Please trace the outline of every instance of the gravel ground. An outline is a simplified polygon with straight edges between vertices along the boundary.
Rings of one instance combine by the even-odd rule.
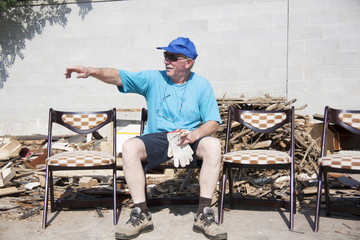
[[[318,239],[337,240],[360,239],[360,230],[359,217],[347,215],[333,215],[330,217],[325,217],[324,212],[320,220],[320,229],[318,233],[314,233],[312,229],[314,210],[304,211],[300,211],[295,214],[295,227],[293,231],[289,231],[287,227],[288,212],[267,209],[243,208],[239,207],[230,211],[226,211],[223,226],[228,232],[228,239]],[[100,210],[105,217],[100,217],[94,209],[79,210],[74,208],[73,210],[61,211],[53,213],[49,212],[49,218],[50,224],[44,231],[41,227],[42,215],[42,211],[24,220],[22,220],[10,213],[4,213],[0,215],[0,240],[37,239],[35,240],[46,239],[58,240],[69,239],[106,240],[114,239],[116,228],[112,223],[112,211],[109,209]],[[196,210],[196,206],[165,206],[149,208],[153,215],[154,231],[140,235],[137,240],[165,240],[170,239],[174,240],[195,239],[197,240],[206,239],[203,235],[192,231],[192,226],[194,214]],[[129,217],[130,209],[127,207],[122,209],[120,213],[118,226],[125,223]],[[217,212],[216,208],[213,209]]]

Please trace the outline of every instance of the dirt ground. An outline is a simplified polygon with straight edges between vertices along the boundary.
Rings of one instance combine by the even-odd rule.
[[[229,211],[226,211],[223,226],[228,232],[228,239],[320,239],[334,240],[351,239],[360,239],[360,217],[348,215],[333,215],[327,218],[323,212],[320,220],[320,229],[318,233],[314,233],[312,229],[314,210],[304,211],[298,211],[295,215],[295,227],[293,231],[289,231],[287,227],[288,212],[285,212],[264,208],[259,209],[238,207]],[[0,239],[5,240],[26,239],[30,240],[51,239],[58,240],[69,239],[106,240],[114,239],[116,228],[112,222],[112,209],[102,209],[101,212],[104,216],[100,218],[95,209],[73,209],[71,210],[61,211],[49,214],[50,224],[44,231],[41,226],[42,216],[42,211],[32,217],[22,220],[10,213],[0,214]],[[197,206],[178,206],[150,207],[153,216],[153,220],[155,228],[153,232],[142,234],[136,239],[141,240],[165,240],[170,239],[174,240],[195,239],[197,240],[206,239],[203,235],[192,231],[193,216]],[[130,211],[130,207],[123,207],[120,212],[118,227],[127,221]],[[214,209],[217,214],[217,208]]]

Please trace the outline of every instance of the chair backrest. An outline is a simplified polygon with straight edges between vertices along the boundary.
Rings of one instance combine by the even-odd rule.
[[[51,153],[51,149],[52,133],[53,123],[56,123],[67,128],[72,131],[81,134],[87,134],[92,133],[100,129],[109,123],[113,123],[112,132],[113,142],[116,143],[116,109],[114,108],[110,110],[102,111],[80,111],[76,112],[62,111],[58,111],[50,108],[49,112],[48,143],[48,157]],[[112,144],[115,146],[113,148],[114,156],[116,156],[116,144]]]
[[[321,149],[322,147],[321,157],[324,157],[325,153],[324,149],[326,144],[326,135],[330,127],[335,125],[338,127],[337,131],[341,131],[344,130],[347,134],[356,135],[360,135],[360,110],[354,110],[336,109],[326,106],[324,112],[324,120],[322,138],[322,142]],[[360,149],[360,144],[356,144],[358,145],[357,151]]]
[[[293,141],[294,137],[294,106],[289,109],[268,111],[264,110],[243,110],[229,107],[228,114],[227,128],[226,132],[225,153],[228,153],[230,149],[230,141],[231,125],[233,121],[236,121],[247,128],[253,131],[261,133],[270,133],[283,126],[288,123],[292,124],[291,125],[291,157],[294,151],[294,145]]]
[[[334,109],[327,106],[328,107],[325,107],[324,119],[327,124],[331,123],[336,124],[355,134],[360,134],[360,110],[350,110]]]

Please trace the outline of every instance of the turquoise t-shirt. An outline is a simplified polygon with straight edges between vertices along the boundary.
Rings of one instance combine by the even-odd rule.
[[[148,118],[144,133],[145,134],[160,132],[167,132],[172,131],[178,128],[192,130],[198,128],[201,124],[211,120],[218,121],[221,125],[221,119],[216,99],[212,88],[208,80],[192,72],[189,79],[186,83],[180,85],[174,84],[172,80],[166,75],[166,71],[151,70],[138,72],[132,72],[124,70],[119,70],[123,86],[118,86],[118,90],[123,93],[137,93],[145,97],[147,104],[148,114]]]

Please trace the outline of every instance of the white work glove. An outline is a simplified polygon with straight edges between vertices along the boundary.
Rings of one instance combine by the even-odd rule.
[[[180,167],[185,167],[185,166],[190,164],[190,163],[193,159],[192,154],[193,156],[193,151],[189,145],[190,144],[181,145],[177,145],[180,139],[181,132],[179,131],[173,131],[175,132],[170,132],[167,134],[167,138],[169,142],[168,153],[168,157],[173,157],[174,161],[174,166],[177,167],[182,166]]]

